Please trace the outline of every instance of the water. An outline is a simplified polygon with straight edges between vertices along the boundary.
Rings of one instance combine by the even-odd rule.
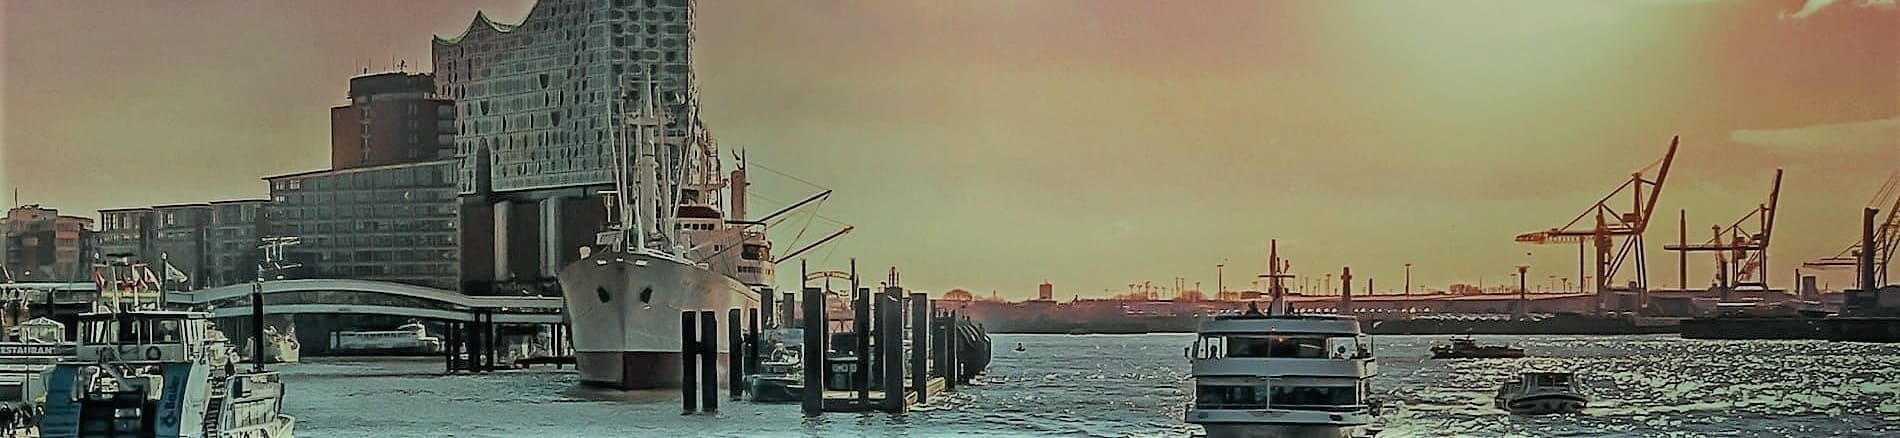
[[[801,419],[798,405],[756,405],[722,399],[720,414],[680,416],[677,392],[618,392],[575,388],[575,374],[550,370],[514,371],[478,376],[440,376],[441,360],[320,360],[282,368],[292,391],[284,408],[299,419],[299,433],[309,437],[798,436],[1024,436],[1164,437],[1194,435],[1200,428],[1179,421],[1192,391],[1182,354],[1192,335],[1123,336],[998,335],[996,357],[987,378],[903,417],[880,414],[829,414],[818,420]],[[1385,436],[1900,436],[1900,346],[1786,341],[1697,341],[1663,335],[1602,337],[1480,336],[1483,343],[1509,342],[1525,346],[1533,358],[1427,361],[1429,344],[1445,337],[1383,336],[1377,338],[1381,372],[1373,388],[1389,395]],[[1583,414],[1543,417],[1512,417],[1492,407],[1490,397],[1503,380],[1523,369],[1566,369],[1578,372],[1592,391],[1593,403]],[[1020,341],[1028,351],[1012,351]]]

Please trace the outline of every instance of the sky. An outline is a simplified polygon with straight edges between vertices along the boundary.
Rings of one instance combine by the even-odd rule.
[[[1675,239],[1678,210],[1687,209],[1693,238],[1764,203],[1774,168],[1786,169],[1769,279],[1785,287],[1800,260],[1835,254],[1855,239],[1860,209],[1900,164],[1900,15],[1893,0],[1728,1],[1686,0],[1199,1],[1191,3],[1074,0],[937,2],[932,1],[699,1],[695,62],[708,122],[724,149],[745,149],[751,162],[837,191],[817,212],[858,228],[851,236],[807,255],[814,270],[840,268],[853,256],[869,272],[899,266],[907,287],[935,291],[958,288],[1022,299],[1048,280],[1062,297],[1125,291],[1130,283],[1172,284],[1177,276],[1212,290],[1222,261],[1229,288],[1263,271],[1270,239],[1299,275],[1317,278],[1347,266],[1381,291],[1400,290],[1406,262],[1417,290],[1475,281],[1504,284],[1517,264],[1531,264],[1533,285],[1576,273],[1576,247],[1518,245],[1515,234],[1560,226],[1664,153],[1673,135],[1683,140],[1649,235],[1652,285],[1675,287],[1676,258],[1660,246]],[[528,1],[103,1],[7,0],[0,10],[0,190],[20,189],[20,200],[93,217],[96,209],[264,196],[260,177],[327,167],[328,108],[342,101],[349,75],[396,65],[428,66],[429,38],[460,34],[479,10],[500,21],[517,21],[533,4]],[[817,190],[791,178],[755,171],[755,205],[780,206]],[[772,230],[783,252],[832,230],[821,220],[804,230],[793,221]],[[1695,256],[1689,284],[1708,285],[1713,261]],[[1822,280],[1841,287],[1847,275]]]

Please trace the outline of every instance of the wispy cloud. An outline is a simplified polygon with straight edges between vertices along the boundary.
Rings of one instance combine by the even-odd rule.
[[[1900,117],[1780,129],[1736,130],[1731,133],[1731,139],[1738,143],[1761,146],[1788,153],[1817,152],[1900,151]]]
[[[1792,13],[1782,13],[1781,18],[1804,19],[1839,2],[1839,0],[1807,0],[1800,9]],[[1892,10],[1900,0],[1861,0],[1855,3],[1860,7],[1887,10]]]

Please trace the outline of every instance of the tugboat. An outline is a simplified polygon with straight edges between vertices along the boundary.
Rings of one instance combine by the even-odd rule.
[[[1371,338],[1363,333],[1356,317],[1335,315],[1294,315],[1287,308],[1280,280],[1291,277],[1275,269],[1260,278],[1271,280],[1273,300],[1266,314],[1251,302],[1243,314],[1218,316],[1200,323],[1198,340],[1189,348],[1191,372],[1196,384],[1194,400],[1187,409],[1185,421],[1201,425],[1209,438],[1244,437],[1341,437],[1364,436],[1377,433],[1371,426],[1375,415],[1368,397],[1371,393],[1369,382],[1378,373]],[[1276,249],[1270,258],[1271,266],[1280,267]]]
[[[1434,345],[1431,349],[1434,359],[1489,358],[1521,358],[1525,356],[1524,349],[1505,345],[1478,345],[1472,337],[1452,338],[1449,344],[1442,344]]]
[[[294,419],[280,412],[284,388],[278,373],[259,370],[238,371],[230,345],[215,341],[206,312],[132,311],[80,314],[76,360],[59,363],[51,371],[40,433],[46,437],[293,437]]]
[[[1587,406],[1588,398],[1581,390],[1572,373],[1566,372],[1525,372],[1520,375],[1519,381],[1506,383],[1500,389],[1494,400],[1497,407],[1515,414],[1528,415],[1536,415],[1579,412]]]

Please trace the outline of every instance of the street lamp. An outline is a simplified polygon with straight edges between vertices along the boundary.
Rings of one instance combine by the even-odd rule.
[[[1224,257],[1222,262],[1217,264],[1217,299],[1223,299],[1219,297],[1224,297],[1225,292],[1224,285],[1224,266],[1228,260]]]

